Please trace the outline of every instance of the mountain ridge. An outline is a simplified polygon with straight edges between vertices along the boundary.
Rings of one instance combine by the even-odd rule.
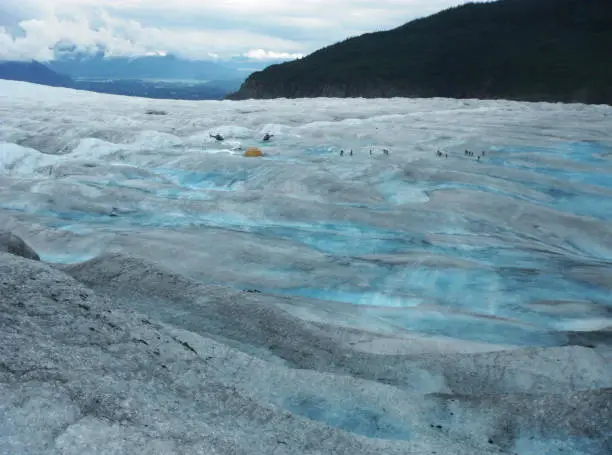
[[[214,79],[234,79],[246,74],[240,72],[236,69],[211,61],[192,61],[179,58],[173,55],[153,56],[143,56],[131,58],[125,57],[106,57],[102,52],[92,55],[85,55],[65,56],[46,63],[51,69],[78,79],[151,79],[155,78],[168,80],[175,79],[205,80]]]
[[[45,65],[39,62],[33,60],[28,62],[14,61],[0,61],[0,79],[20,81],[28,82],[51,86],[72,88],[75,82],[69,76],[56,72]]]
[[[249,76],[238,91],[227,96],[227,99],[337,97],[383,98],[388,97],[430,97],[504,99],[532,101],[574,102],[612,104],[612,63],[609,58],[612,53],[612,2],[604,0],[499,0],[486,3],[469,3],[447,9],[425,18],[418,19],[391,30],[364,34],[323,48],[301,59],[268,67]]]

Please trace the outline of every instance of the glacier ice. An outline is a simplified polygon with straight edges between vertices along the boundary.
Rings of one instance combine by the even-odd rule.
[[[612,205],[611,107],[493,101],[433,99],[343,100],[338,99],[204,102],[150,101],[0,81],[0,229],[25,240],[41,259],[38,263],[13,256],[7,244],[0,247],[0,453],[256,454],[343,453],[546,454],[564,448],[577,454],[612,451],[610,391],[612,386]],[[240,151],[254,144],[266,152],[264,159],[245,159]],[[169,112],[166,116],[145,115],[153,107]],[[210,139],[209,132],[225,135],[223,144]],[[263,133],[275,134],[271,142],[261,144]],[[464,154],[466,148],[481,156],[479,161]]]

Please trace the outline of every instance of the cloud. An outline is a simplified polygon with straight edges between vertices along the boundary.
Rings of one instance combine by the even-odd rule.
[[[277,60],[286,59],[284,60],[302,58],[304,54],[281,52],[267,51],[263,49],[256,49],[248,51],[243,55],[246,57],[256,60]]]
[[[188,58],[211,58],[210,54],[217,55],[230,55],[240,50],[244,43],[257,43],[269,49],[278,49],[281,54],[299,47],[296,43],[272,36],[262,35],[245,30],[237,29],[207,30],[147,27],[135,20],[116,18],[103,11],[90,17],[74,16],[63,20],[55,16],[45,19],[33,19],[20,22],[20,26],[24,31],[24,36],[12,39],[0,28],[0,58],[17,60],[30,58],[45,61],[53,59],[55,54],[54,48],[59,44],[73,46],[76,51],[90,53],[102,50],[109,56],[125,56],[129,57],[163,52],[178,54]]]
[[[256,60],[297,58],[319,48],[361,33],[392,28],[411,20],[463,2],[458,0],[219,0],[183,0],[172,2],[168,0],[2,0],[0,7],[0,59],[35,59],[43,61],[53,59],[58,45],[70,45],[80,52],[105,51],[107,55],[120,56],[152,55],[158,53],[170,53],[193,59],[228,58],[234,56],[243,56]],[[14,32],[18,22],[20,33]]]

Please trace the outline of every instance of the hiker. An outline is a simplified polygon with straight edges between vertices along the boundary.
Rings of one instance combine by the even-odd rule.
[[[340,156],[344,156],[344,151],[343,148],[340,152]]]

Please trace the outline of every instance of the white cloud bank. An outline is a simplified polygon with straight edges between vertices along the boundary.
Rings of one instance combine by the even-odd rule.
[[[256,49],[248,51],[243,55],[246,57],[256,60],[264,60],[293,59],[297,59],[303,57],[303,54],[297,53],[277,52],[271,51],[267,51],[263,49]]]
[[[319,48],[348,37],[371,31],[392,28],[410,20],[464,2],[456,0],[216,0],[3,0],[0,4],[0,60],[50,60],[54,58],[56,45],[71,46],[82,52],[104,51],[110,56],[134,56],[170,53],[193,59],[227,58],[238,55],[257,60],[298,58]]]

